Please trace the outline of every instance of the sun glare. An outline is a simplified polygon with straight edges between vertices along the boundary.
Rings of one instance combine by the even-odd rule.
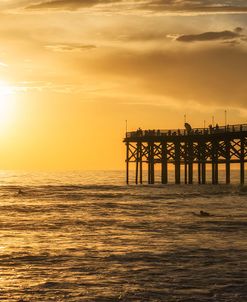
[[[13,93],[14,95],[14,90],[11,86],[6,83],[2,81],[0,81],[0,130],[2,133],[2,129],[13,121],[14,111],[15,107],[14,104]]]

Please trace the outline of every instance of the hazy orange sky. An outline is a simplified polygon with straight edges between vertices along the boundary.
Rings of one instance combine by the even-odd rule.
[[[143,128],[160,129],[183,127],[184,114],[187,114],[187,119],[194,127],[202,127],[205,119],[208,126],[213,115],[217,123],[224,123],[224,110],[228,110],[228,123],[247,123],[247,95],[246,91],[247,51],[247,0],[158,0],[154,1],[148,0],[36,0],[1,0],[0,6],[0,169],[56,170],[87,169],[124,169],[125,146],[122,142],[127,119],[129,129]]]

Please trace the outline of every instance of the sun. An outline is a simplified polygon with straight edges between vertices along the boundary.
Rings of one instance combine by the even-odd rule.
[[[14,88],[9,85],[5,82],[4,81],[0,81],[0,131],[8,125],[12,123],[14,115],[14,108],[15,110],[14,101],[14,97],[13,99],[14,93]]]

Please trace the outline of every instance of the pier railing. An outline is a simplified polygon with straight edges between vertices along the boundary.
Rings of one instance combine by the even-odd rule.
[[[177,136],[198,135],[204,135],[230,133],[240,132],[247,131],[247,124],[236,124],[238,125],[233,125],[219,126],[203,128],[194,128],[189,131],[185,129],[180,129],[158,130],[143,130],[139,128],[138,130],[129,132],[126,133],[126,138],[147,137],[154,137],[173,136]]]

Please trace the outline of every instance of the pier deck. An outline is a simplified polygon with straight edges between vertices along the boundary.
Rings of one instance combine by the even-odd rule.
[[[147,181],[150,185],[155,183],[155,166],[159,165],[159,170],[161,174],[161,184],[168,184],[169,164],[175,165],[175,184],[181,184],[181,168],[183,165],[184,181],[185,184],[192,184],[194,180],[193,173],[197,172],[197,179],[199,184],[205,184],[208,182],[207,175],[207,168],[210,164],[210,170],[211,176],[210,180],[212,184],[219,184],[219,165],[225,165],[225,180],[226,184],[230,184],[231,174],[231,163],[239,164],[240,184],[244,184],[245,180],[245,163],[247,160],[247,124],[232,125],[203,128],[163,130],[143,130],[139,129],[131,132],[127,132],[124,141],[126,145],[126,181],[129,185],[129,167],[131,162],[135,164],[135,183],[143,184],[143,165],[147,164],[148,177]]]

